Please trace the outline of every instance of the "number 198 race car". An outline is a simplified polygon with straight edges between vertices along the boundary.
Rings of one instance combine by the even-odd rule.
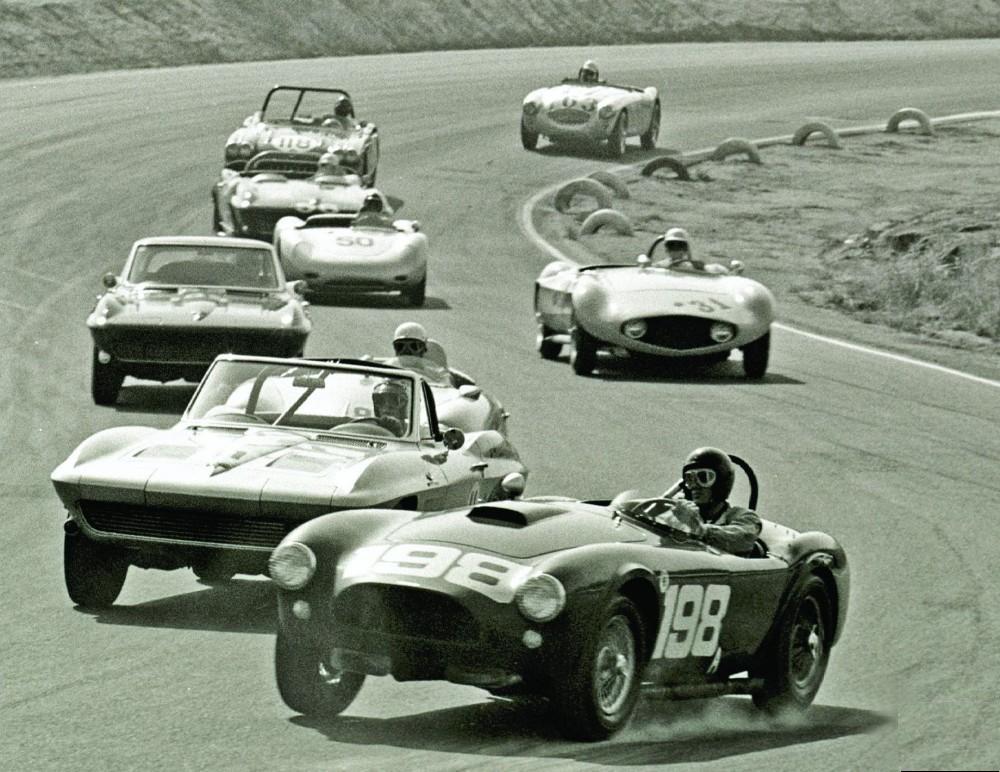
[[[270,575],[278,586],[279,619],[275,655],[277,686],[287,706],[302,713],[327,718],[347,709],[369,675],[391,675],[398,680],[443,680],[480,687],[498,694],[526,693],[549,697],[557,723],[569,738],[602,740],[622,728],[631,716],[643,683],[668,699],[750,693],[756,706],[768,711],[805,710],[819,691],[832,646],[838,641],[847,614],[849,573],[845,550],[824,532],[801,532],[767,521],[751,556],[727,554],[647,514],[650,504],[669,509],[680,483],[657,500],[582,501],[552,496],[491,503],[415,516],[373,509],[318,518],[290,532],[270,556]],[[750,505],[756,504],[757,481],[746,461],[733,457],[750,478]],[[516,491],[516,476],[504,480],[505,490]]]

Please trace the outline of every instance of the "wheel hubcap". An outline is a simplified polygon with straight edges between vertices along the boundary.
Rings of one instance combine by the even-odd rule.
[[[619,616],[611,620],[604,632],[602,643],[595,665],[597,701],[601,711],[606,714],[612,714],[620,710],[628,698],[636,674],[635,653],[635,641],[627,621]]]

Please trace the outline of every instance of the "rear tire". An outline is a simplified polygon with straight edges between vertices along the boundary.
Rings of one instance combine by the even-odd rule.
[[[550,339],[554,333],[552,329],[543,324],[539,323],[536,338],[536,348],[542,358],[548,360],[554,360],[558,358],[563,345]]]
[[[522,145],[524,149],[531,151],[536,150],[539,138],[538,133],[534,132],[527,128],[523,117],[522,116],[520,130]]]
[[[770,332],[742,347],[743,359],[743,368],[746,376],[751,379],[761,379],[765,375],[768,364],[769,356]]]
[[[829,659],[828,635],[827,628],[830,603],[825,584],[817,576],[809,576],[792,599],[779,625],[775,639],[766,644],[764,661],[759,665],[755,674],[764,679],[764,688],[752,696],[755,706],[772,714],[801,713],[812,703],[821,685]]]
[[[631,717],[639,696],[642,669],[644,664],[644,625],[638,610],[631,600],[619,595],[609,603],[595,628],[582,637],[582,647],[576,663],[560,682],[564,688],[552,695],[556,721],[564,735],[571,739],[591,741],[606,739],[621,729]]]
[[[64,534],[64,580],[69,597],[77,606],[96,609],[109,607],[115,602],[123,587],[129,566],[128,562],[121,550],[92,541],[80,532]]]
[[[591,374],[596,365],[598,341],[577,324],[572,330],[571,335],[570,364],[573,370],[577,375],[586,376]]]
[[[112,405],[116,402],[125,376],[113,361],[103,365],[99,360],[99,350],[96,345],[93,349],[92,364],[92,376],[91,387],[93,400],[97,405],[108,406]]]
[[[657,101],[654,105],[653,112],[648,130],[641,135],[640,140],[642,149],[647,150],[655,149],[659,133],[661,117],[661,104]]]
[[[626,113],[622,112],[616,120],[607,141],[607,148],[608,154],[611,158],[618,159],[622,158],[625,154],[626,150]]]
[[[344,711],[352,702],[360,690],[365,680],[365,674],[333,670],[324,661],[319,649],[290,638],[286,632],[278,629],[275,652],[275,665],[277,684],[282,699],[289,708],[305,715],[321,717],[333,717]]]

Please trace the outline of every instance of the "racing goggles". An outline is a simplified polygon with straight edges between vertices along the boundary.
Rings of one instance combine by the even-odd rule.
[[[427,350],[427,346],[425,342],[418,339],[408,338],[402,338],[394,341],[394,347],[397,355],[402,356],[423,356]]]
[[[696,487],[709,488],[716,482],[716,474],[715,470],[708,468],[691,468],[683,471],[683,482],[688,487]]]

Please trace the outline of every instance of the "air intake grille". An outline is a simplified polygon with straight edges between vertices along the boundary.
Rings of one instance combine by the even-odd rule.
[[[647,331],[640,340],[644,343],[671,349],[684,350],[708,347],[718,345],[709,335],[709,329],[716,320],[693,316],[679,315],[651,317],[644,319],[647,323]]]
[[[478,626],[470,612],[455,600],[443,594],[417,588],[374,584],[359,584],[349,588],[338,596],[334,609],[334,618],[337,623],[351,626],[382,635],[410,637],[457,643],[474,643],[479,637]]]

